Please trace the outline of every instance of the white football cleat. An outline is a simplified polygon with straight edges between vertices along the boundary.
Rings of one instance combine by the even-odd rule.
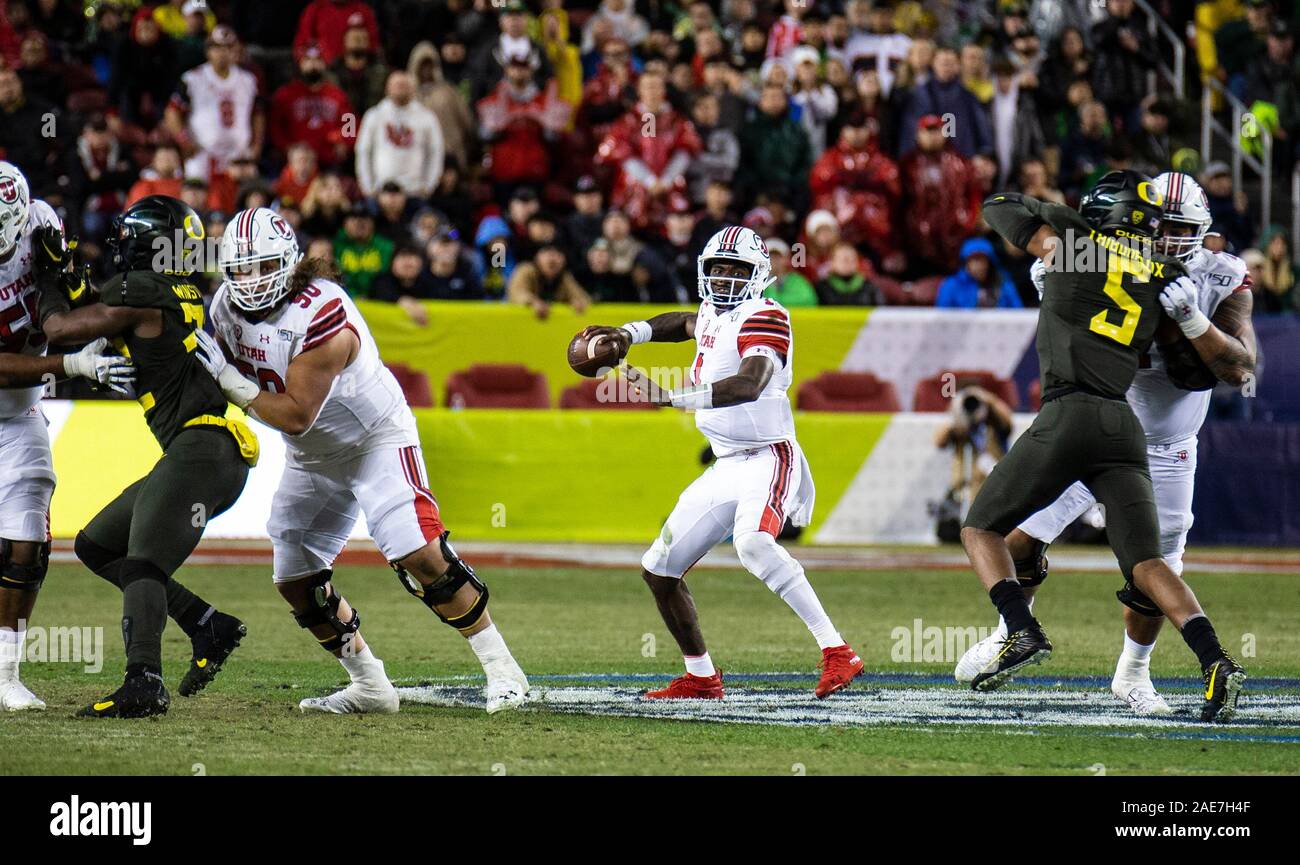
[[[531,699],[528,680],[522,670],[512,657],[508,656],[503,659],[490,662],[483,667],[488,680],[485,688],[486,712],[491,714],[508,709],[516,708]]]
[[[954,671],[954,677],[957,682],[969,684],[981,672],[989,665],[998,654],[1007,635],[1005,630],[999,627],[993,631],[990,635],[969,648],[959,660]]]
[[[1116,698],[1125,703],[1138,715],[1173,715],[1173,710],[1155,689],[1148,675],[1134,674],[1121,676],[1118,672],[1111,685],[1111,691]]]
[[[303,713],[315,712],[339,714],[395,714],[399,708],[399,697],[396,690],[387,678],[381,661],[376,661],[377,668],[361,681],[354,681],[345,688],[324,697],[303,699],[298,706]]]
[[[0,683],[0,707],[6,711],[16,712],[23,711],[39,711],[47,709],[44,701],[34,695],[22,682],[15,679],[5,683]]]

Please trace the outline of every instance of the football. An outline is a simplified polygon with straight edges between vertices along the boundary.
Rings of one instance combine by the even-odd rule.
[[[583,376],[593,378],[602,376],[603,372],[618,365],[620,358],[617,342],[601,334],[589,339],[580,332],[572,338],[568,348],[568,363],[574,371]]]

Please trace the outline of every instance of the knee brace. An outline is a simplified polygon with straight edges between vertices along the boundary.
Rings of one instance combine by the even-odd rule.
[[[443,622],[458,630],[463,631],[473,627],[482,617],[486,611],[489,595],[487,586],[477,578],[471,567],[458,557],[448,540],[449,532],[444,532],[439,539],[441,553],[448,566],[444,574],[427,587],[423,585],[396,562],[389,562],[407,592],[420,599]],[[436,606],[450,601],[462,586],[470,584],[479,592],[479,596],[469,610],[458,616],[450,618],[437,611]]]
[[[1152,618],[1162,617],[1163,613],[1155,603],[1135,586],[1130,578],[1121,590],[1116,592],[1117,599],[1123,604],[1141,615]]]
[[[37,547],[36,562],[29,564],[22,564],[12,561],[12,541],[0,539],[0,587],[21,591],[38,591],[43,583],[48,569],[50,546],[48,541],[40,542]]]
[[[294,612],[294,619],[301,628],[308,629],[321,625],[328,625],[335,631],[334,636],[323,639],[317,638],[322,648],[331,653],[341,649],[346,650],[360,626],[359,612],[353,607],[351,621],[344,623],[339,619],[338,612],[342,597],[336,592],[329,592],[328,588],[332,574],[332,569],[327,569],[305,578],[309,590],[308,609],[301,613]]]
[[[742,566],[761,580],[772,592],[782,597],[804,577],[803,567],[767,532],[753,531],[737,536],[733,541]]]
[[[1016,577],[1022,587],[1038,586],[1047,578],[1049,565],[1047,556],[1045,554],[1049,545],[1035,539],[1033,548],[1030,554],[1024,558],[1015,561]]]

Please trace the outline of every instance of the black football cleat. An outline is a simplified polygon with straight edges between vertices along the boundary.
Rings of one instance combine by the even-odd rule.
[[[1040,663],[1050,658],[1052,646],[1041,626],[1035,625],[1008,635],[1002,644],[998,653],[972,681],[971,686],[973,690],[983,692],[993,691],[1012,679],[1022,668]]]
[[[193,649],[191,663],[179,686],[180,695],[186,697],[196,695],[212,682],[230,655],[239,646],[242,639],[247,633],[247,626],[235,617],[215,611],[192,638]]]
[[[160,674],[153,672],[141,671],[128,674],[121,688],[112,694],[84,708],[77,713],[78,717],[111,718],[140,718],[166,714],[170,705],[171,699]]]
[[[1238,699],[1247,676],[1245,671],[1226,651],[1221,657],[1203,671],[1203,680],[1206,686],[1200,716],[1202,722],[1225,722],[1230,720],[1236,715]]]

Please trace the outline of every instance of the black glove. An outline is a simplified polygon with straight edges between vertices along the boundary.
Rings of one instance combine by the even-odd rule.
[[[71,249],[65,246],[63,233],[59,228],[49,225],[40,225],[32,229],[31,242],[33,259],[32,267],[40,284],[52,284],[57,275],[66,270],[71,258]]]

